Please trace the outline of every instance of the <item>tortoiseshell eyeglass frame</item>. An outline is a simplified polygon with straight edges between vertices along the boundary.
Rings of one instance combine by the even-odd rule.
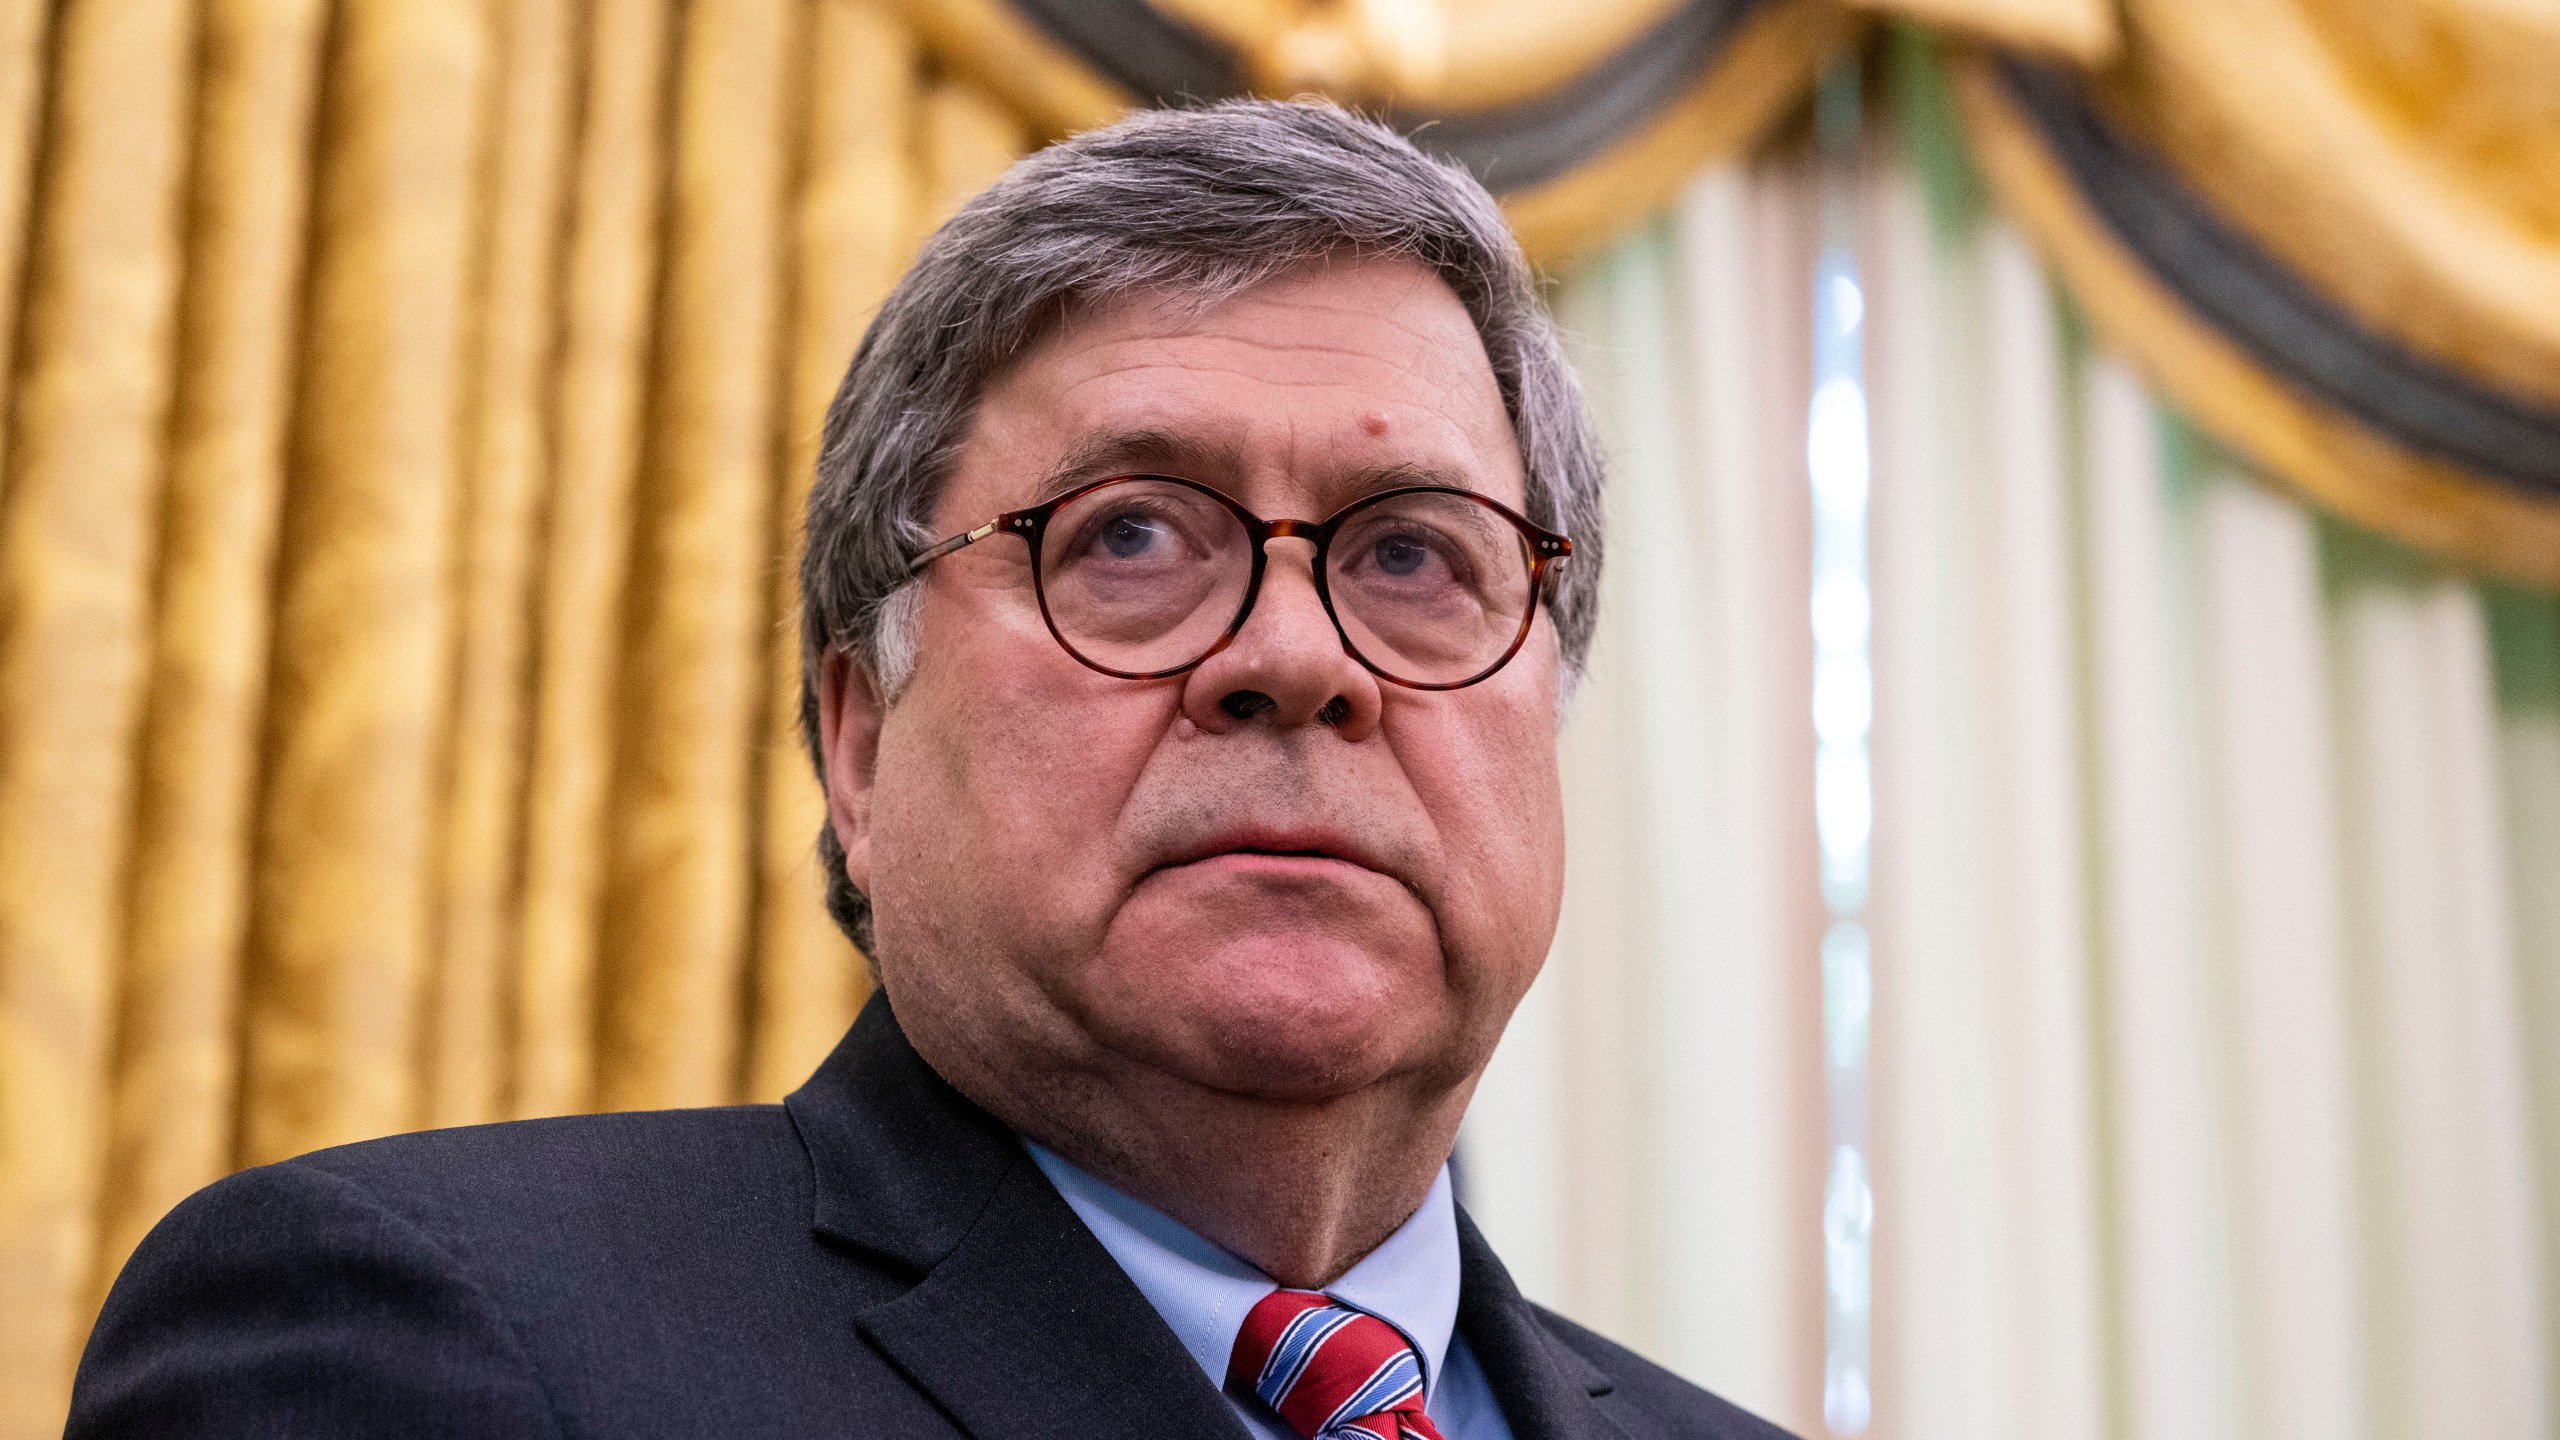
[[[1292,519],[1265,520],[1220,490],[1179,476],[1131,472],[1090,481],[1033,506],[1000,514],[983,524],[933,544],[910,561],[909,576],[919,575],[931,563],[998,532],[1019,536],[1029,548],[1036,596],[1045,625],[1062,650],[1092,670],[1124,680],[1159,680],[1185,674],[1226,648],[1239,635],[1257,600],[1267,567],[1267,543],[1274,538],[1304,538],[1314,544],[1313,575],[1318,596],[1347,653],[1370,673],[1396,686],[1422,691],[1450,691],[1479,683],[1501,670],[1524,645],[1561,564],[1573,552],[1570,538],[1543,528],[1499,502],[1467,489],[1435,485],[1400,486],[1363,495],[1320,522]],[[1126,671],[1102,664],[1082,652],[1061,632],[1048,604],[1043,577],[1043,543],[1049,520],[1068,505],[1103,488],[1138,479],[1179,485],[1211,498],[1241,521],[1250,542],[1251,574],[1237,610],[1222,634],[1199,655],[1180,665],[1153,671]],[[1462,679],[1433,682],[1410,680],[1380,666],[1354,644],[1333,604],[1325,563],[1333,536],[1348,517],[1382,501],[1413,494],[1449,495],[1480,505],[1508,522],[1521,537],[1530,573],[1526,604],[1517,630],[1505,650],[1481,670]]]

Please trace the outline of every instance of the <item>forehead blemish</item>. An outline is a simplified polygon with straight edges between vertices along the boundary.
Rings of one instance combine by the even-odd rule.
[[[1373,410],[1364,414],[1361,421],[1362,430],[1370,437],[1384,437],[1390,429],[1390,421],[1386,412]]]

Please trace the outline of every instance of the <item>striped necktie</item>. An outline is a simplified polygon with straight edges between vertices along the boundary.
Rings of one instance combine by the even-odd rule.
[[[1305,1438],[1317,1440],[1444,1440],[1424,1409],[1424,1379],[1420,1358],[1399,1331],[1384,1321],[1310,1291],[1280,1289],[1258,1301],[1241,1328],[1230,1361],[1230,1383],[1244,1382]]]

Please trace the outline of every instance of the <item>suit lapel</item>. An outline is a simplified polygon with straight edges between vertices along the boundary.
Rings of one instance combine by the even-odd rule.
[[[865,1314],[862,1330],[973,1437],[1180,1435],[1244,1437],[1240,1422],[1160,1317],[1027,1157],[1002,1180],[982,1219],[963,1243],[914,1290]]]
[[[1615,1387],[1606,1374],[1551,1335],[1463,1209],[1458,1216],[1462,1277],[1458,1323],[1492,1387],[1516,1440],[1625,1440],[1625,1434],[1595,1402]]]
[[[883,996],[875,996],[837,1051],[786,1105],[809,1150],[817,1182],[813,1228],[818,1235],[920,1275],[914,1288],[861,1314],[858,1326],[868,1339],[975,1440],[1158,1434],[1244,1438],[1242,1424],[1144,1296],[1061,1198],[1008,1130],[940,1079],[907,1042]]]

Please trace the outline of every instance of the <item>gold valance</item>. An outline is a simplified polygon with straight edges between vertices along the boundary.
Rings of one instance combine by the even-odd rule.
[[[1945,32],[1967,45],[1960,85],[1968,131],[1994,189],[2109,336],[2203,424],[2272,473],[2353,519],[2467,563],[2542,584],[2560,584],[2560,83],[2560,18],[2500,0],[1975,0],[1603,0],[1568,8],[1532,0],[900,0],[907,17],[936,54],[1054,135],[1105,122],[1131,105],[1315,91],[1362,106],[1471,169],[1501,196],[1532,256],[1550,261],[1594,244],[1665,200],[1701,162],[1748,148],[1795,108],[1810,77],[1872,14]]]
[[[2099,326],[2197,420],[2275,475],[2358,522],[2478,567],[2547,586],[2560,580],[2560,16],[2487,0],[2128,0],[2122,52],[2103,70],[2082,73],[1985,48],[1963,60],[1960,91],[1975,151],[2001,203],[2034,235]]]
[[[1133,104],[1208,100],[1244,94],[1325,93],[1388,119],[1429,149],[1466,165],[1499,195],[1532,256],[1550,260],[1594,243],[1666,201],[1703,162],[1746,150],[1797,105],[1818,66],[1853,32],[1854,16],[1832,0],[1611,0],[1570,8],[1532,0],[1373,0],[1355,5],[1281,0],[902,0],[908,19],[946,61],[1056,135],[1103,123]]]

